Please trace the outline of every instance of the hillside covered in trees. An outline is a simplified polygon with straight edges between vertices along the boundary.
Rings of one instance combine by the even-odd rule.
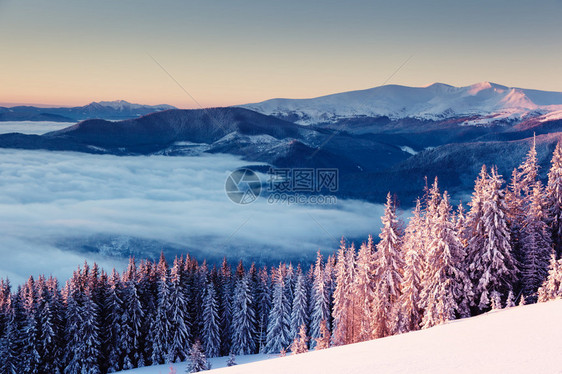
[[[534,144],[521,165],[514,170],[508,185],[494,167],[482,166],[467,212],[461,203],[454,209],[447,192],[441,192],[437,180],[425,190],[407,224],[400,222],[392,196],[388,195],[379,243],[370,237],[357,248],[343,238],[337,253],[325,259],[319,251],[315,264],[307,266],[282,263],[273,268],[246,266],[241,262],[233,269],[226,259],[220,266],[210,266],[191,257],[177,258],[170,265],[162,255],[158,262],[131,260],[122,275],[85,264],[60,288],[56,278],[40,276],[13,290],[8,279],[0,281],[0,373],[101,373],[186,360],[195,344],[206,357],[258,353],[303,352],[364,341],[434,326],[452,319],[467,317],[521,303],[532,303],[562,296],[562,149],[559,143],[554,152],[547,186],[537,180],[538,169]]]

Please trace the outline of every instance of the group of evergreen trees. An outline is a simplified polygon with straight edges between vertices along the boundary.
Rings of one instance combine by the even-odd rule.
[[[521,302],[543,301],[562,296],[562,149],[559,143],[555,150],[546,188],[538,180],[538,168],[534,144],[521,166],[515,170],[507,187],[495,168],[483,168],[477,179],[468,213],[460,204],[454,211],[447,192],[441,193],[436,181],[417,202],[413,215],[405,227],[397,217],[395,204],[388,194],[379,243],[370,238],[357,249],[343,238],[338,253],[325,259],[318,251],[316,262],[307,269],[282,262],[278,267],[258,269],[253,263],[247,270],[241,261],[234,271],[225,259],[219,268],[200,264],[194,258],[176,258],[170,267],[162,255],[158,262],[131,260],[125,272],[108,274],[94,265],[84,264],[60,290],[56,278],[31,278],[13,293],[8,280],[0,280],[0,373],[104,373],[138,367],[186,360],[195,350],[205,357],[265,353],[302,352],[372,339],[433,326],[451,319],[464,317]]]

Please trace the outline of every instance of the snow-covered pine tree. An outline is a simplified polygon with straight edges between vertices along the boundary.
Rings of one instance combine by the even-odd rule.
[[[551,257],[548,275],[542,286],[538,289],[538,302],[544,302],[554,299],[562,297],[562,259],[557,260],[554,252]]]
[[[347,260],[351,257],[348,254],[352,249],[347,247],[344,237],[342,237],[337,255],[337,260],[335,269],[336,277],[336,288],[333,297],[333,325],[332,344],[336,346],[351,343],[351,338],[352,322],[351,318],[353,305],[352,290],[352,284],[351,268],[353,263],[349,264]]]
[[[294,339],[292,345],[291,343],[291,348],[292,354],[297,354],[306,353],[308,350],[308,341],[309,339],[307,335],[307,328],[305,324],[301,325],[299,329],[299,333],[297,335]]]
[[[507,217],[508,209],[502,187],[503,181],[496,168],[492,168],[489,176],[485,173],[481,173],[473,198],[474,202],[472,206],[477,207],[477,213],[470,216],[470,230],[467,249],[467,263],[469,271],[469,276],[474,286],[474,295],[476,304],[480,310],[488,309],[491,296],[495,291],[504,301],[517,279],[517,268],[516,261],[512,253],[510,233],[508,226]]]
[[[327,321],[327,325],[332,331],[333,327],[333,295],[335,291],[336,285],[335,277],[336,255],[332,254],[327,257],[325,264],[324,271],[324,275],[326,282],[326,286],[328,298],[329,312],[330,310],[329,318]]]
[[[192,373],[209,370],[212,368],[206,357],[199,340],[196,340],[189,351],[188,359],[188,363],[186,373]]]
[[[421,201],[418,199],[411,219],[406,229],[403,246],[403,251],[405,255],[404,273],[402,285],[401,284],[402,293],[398,301],[397,326],[398,332],[402,333],[419,329],[423,315],[423,310],[421,306],[422,277],[424,269],[424,261],[421,255],[424,251],[423,245],[425,240],[423,236],[425,232],[424,227],[425,221],[422,216],[421,205]]]
[[[18,328],[14,309],[11,305],[11,296],[7,296],[4,300],[5,304],[3,305],[4,311],[4,324],[2,333],[0,336],[0,372],[8,374],[21,374],[20,366],[21,358],[18,351]]]
[[[170,302],[170,292],[169,269],[163,253],[161,253],[160,259],[156,269],[155,275],[157,288],[156,309],[151,322],[150,333],[150,341],[152,345],[152,355],[151,360],[153,365],[157,365],[165,363],[168,357],[170,346],[172,326],[169,316],[169,312],[171,307]]]
[[[297,273],[297,279],[295,284],[294,297],[292,305],[291,320],[291,336],[294,340],[300,331],[300,327],[304,325],[308,332],[309,316],[309,311],[308,292],[306,283],[307,281],[306,275],[303,274],[299,266]]]
[[[193,258],[192,262],[193,264],[192,269],[186,276],[192,280],[184,283],[184,289],[186,292],[187,300],[189,300],[190,312],[189,316],[190,326],[190,331],[191,339],[200,339],[203,322],[202,315],[203,309],[204,287],[208,273],[208,267],[205,259],[199,267],[196,260]]]
[[[427,328],[459,316],[465,316],[469,314],[468,306],[471,296],[472,289],[465,267],[465,253],[451,220],[451,208],[447,192],[445,192],[432,226],[433,238],[430,244],[427,261],[428,265],[428,272],[424,280],[422,295],[425,312],[422,322],[422,327]]]
[[[463,232],[464,237],[460,239],[462,244],[464,240],[466,248],[466,263],[465,265],[470,277],[474,283],[479,281],[478,275],[484,270],[472,262],[476,259],[480,261],[482,257],[482,252],[486,246],[486,242],[487,234],[483,223],[484,207],[484,203],[488,194],[487,190],[488,186],[488,174],[486,165],[482,165],[481,171],[475,181],[475,185],[471,201],[468,203],[470,210],[467,215]],[[471,303],[478,306],[479,300]]]
[[[229,355],[227,362],[227,367],[229,367],[237,365],[236,360],[236,356],[231,352]]]
[[[384,216],[382,218],[383,225],[380,236],[380,241],[377,245],[377,261],[375,277],[377,281],[376,291],[372,306],[372,326],[373,338],[378,338],[386,336],[395,331],[395,320],[394,315],[398,300],[401,294],[400,287],[402,280],[402,272],[404,268],[404,262],[401,250],[402,241],[399,222],[396,214],[396,210],[390,193],[388,193]]]
[[[464,248],[466,245],[465,235],[464,233],[466,222],[466,216],[463,204],[460,202],[455,213],[453,217],[453,222],[455,229],[457,232],[463,246]]]
[[[490,301],[492,310],[497,310],[502,309],[502,306],[501,297],[499,293],[500,292],[493,290],[490,294]]]
[[[87,374],[100,374],[99,362],[100,348],[101,343],[99,339],[99,326],[97,325],[98,317],[98,311],[96,303],[94,302],[91,290],[87,290],[85,296],[83,310],[81,318],[82,322],[79,331],[79,338],[83,347],[81,349],[80,356],[80,363],[81,369],[80,373]]]
[[[121,319],[121,337],[120,344],[123,354],[123,369],[131,369],[136,367],[143,361],[142,352],[142,348],[140,344],[142,337],[142,320],[144,313],[141,305],[138,287],[137,273],[135,259],[131,257],[127,269],[123,275],[123,281],[124,285],[123,292],[123,313]]]
[[[141,355],[142,361],[138,364],[143,366],[152,364],[152,358],[153,354],[152,349],[153,344],[150,339],[151,335],[151,324],[154,318],[154,315],[157,309],[157,302],[156,298],[157,294],[157,289],[156,264],[147,260],[142,260],[139,266],[137,274],[138,282],[138,291],[141,304],[144,313],[141,324],[141,332],[142,330],[140,345],[142,349]]]
[[[259,270],[258,277],[258,283],[256,288],[257,308],[257,320],[258,324],[257,329],[258,338],[257,342],[258,350],[261,353],[265,345],[268,321],[271,305],[271,288],[269,276],[267,269],[265,266]]]
[[[319,331],[320,329],[319,337],[315,338],[315,350],[320,350],[325,349],[330,347],[331,337],[331,335],[329,329],[328,329],[326,320],[322,320],[320,323],[320,326]]]
[[[312,288],[311,305],[312,303],[312,312],[310,330],[312,338],[320,338],[320,326],[322,321],[325,321],[328,330],[330,330],[330,325],[328,325],[331,313],[330,308],[330,297],[325,272],[322,254],[318,250],[314,271],[314,280]]]
[[[188,306],[187,293],[184,287],[184,282],[182,275],[183,262],[181,258],[176,258],[170,272],[170,305],[169,316],[171,325],[168,358],[169,362],[179,362],[185,360],[188,354],[188,350],[191,342],[190,319],[188,313]]]
[[[508,294],[506,302],[506,308],[510,308],[516,306],[515,303],[515,297],[513,291],[510,291]]]
[[[54,324],[53,324],[55,336],[55,350],[51,349],[53,356],[53,368],[54,366],[53,374],[60,374],[63,372],[64,364],[63,360],[64,358],[65,343],[64,338],[64,304],[61,292],[59,287],[57,278],[50,275],[46,282],[46,285],[49,291],[51,297],[50,302],[50,307],[54,320]]]
[[[420,227],[420,236],[421,242],[419,243],[421,250],[420,256],[422,260],[422,264],[423,270],[421,274],[422,282],[428,270],[427,260],[429,248],[429,244],[433,239],[433,235],[432,228],[437,218],[440,204],[442,198],[438,183],[438,179],[436,176],[434,182],[430,188],[427,185],[427,177],[426,180],[426,185],[424,191],[424,195],[421,201],[421,209],[422,213],[421,216],[423,221]],[[423,304],[424,300],[422,298],[420,308],[424,308]]]
[[[285,284],[286,265],[281,263],[273,278],[273,292],[272,307],[270,312],[265,352],[270,353],[278,353],[283,349],[287,349],[291,341],[290,338],[290,314],[291,312],[289,302],[286,297]]]
[[[522,286],[525,297],[527,303],[532,302],[536,302],[536,292],[547,276],[549,262],[552,249],[551,244],[551,238],[545,220],[545,216],[544,203],[542,191],[542,186],[540,182],[536,182],[532,191],[523,229],[523,233],[521,241],[521,248],[524,258],[524,262],[522,268]]]
[[[28,280],[24,285],[22,292],[22,302],[24,315],[23,330],[22,352],[23,372],[32,374],[39,373],[41,360],[41,357],[39,353],[39,328],[37,312],[37,302],[36,285],[33,277],[31,275]]]
[[[6,321],[6,315],[9,311],[11,307],[11,287],[9,279],[4,280],[3,277],[0,281],[0,337],[4,329]]]
[[[532,195],[537,179],[539,166],[538,166],[536,146],[536,138],[537,137],[533,136],[533,142],[529,151],[527,154],[526,158],[523,162],[519,167],[519,177],[521,185],[522,192],[524,197],[528,197]]]
[[[238,355],[253,354],[256,350],[255,344],[256,326],[256,321],[254,300],[254,296],[250,284],[250,273],[241,274],[241,278],[237,278],[232,308],[233,312],[232,321],[232,329],[233,333],[232,340],[232,352]]]
[[[527,213],[529,210],[533,192],[536,186],[539,167],[537,160],[536,143],[536,137],[534,136],[529,150],[525,159],[517,169],[513,173],[513,193],[508,200],[510,204],[510,210],[514,211],[513,215],[514,219],[512,223],[512,231],[516,237],[516,244],[513,248],[520,267],[521,276],[523,276],[524,270],[523,265],[526,260],[526,256],[525,251],[522,247],[522,243],[524,234],[523,229],[526,224]],[[522,283],[520,287],[525,287]]]
[[[60,353],[59,340],[59,323],[57,313],[58,311],[55,305],[56,294],[53,293],[59,290],[49,288],[44,276],[40,276],[37,285],[38,300],[37,305],[37,316],[39,332],[38,339],[38,351],[41,359],[39,365],[40,370],[51,373],[57,373],[59,370],[60,359],[57,357]]]
[[[226,259],[224,257],[219,273],[220,284],[218,285],[219,307],[220,326],[221,336],[221,355],[228,355],[231,350],[231,340],[232,330],[231,326],[232,316],[232,273],[231,268]]]
[[[526,210],[523,195],[519,173],[517,169],[513,169],[511,180],[506,191],[506,201],[508,209],[507,214],[508,224],[510,229],[511,245],[513,254],[520,271],[524,260],[521,248],[521,243],[522,229],[524,225],[525,215]]]
[[[203,342],[203,347],[208,358],[220,356],[220,343],[219,318],[218,313],[219,305],[218,307],[217,297],[214,285],[212,281],[209,281],[205,286],[206,290],[204,299],[203,320],[202,338]]]
[[[364,341],[371,338],[371,304],[373,301],[376,287],[374,275],[376,263],[375,254],[375,248],[372,236],[369,235],[367,243],[363,243],[360,248],[357,256],[355,277],[353,284],[353,291],[356,302],[354,307],[356,316],[355,337],[354,341]]]
[[[554,151],[548,176],[548,183],[546,189],[547,222],[549,225],[552,237],[552,242],[558,259],[562,256],[562,145],[559,140]]]
[[[121,320],[123,313],[122,288],[121,280],[119,275],[115,269],[113,269],[109,282],[108,288],[105,292],[105,300],[107,313],[105,317],[104,324],[106,332],[102,347],[107,351],[107,364],[108,372],[111,373],[121,370],[122,366],[121,358],[123,354],[120,343],[122,334],[121,325]]]

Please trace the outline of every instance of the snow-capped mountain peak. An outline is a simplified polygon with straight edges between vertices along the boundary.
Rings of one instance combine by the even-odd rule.
[[[98,105],[103,107],[110,108],[121,111],[130,110],[136,110],[141,109],[152,108],[158,110],[175,109],[175,107],[166,104],[154,105],[146,105],[131,103],[124,100],[115,100],[113,101],[107,101],[91,102],[88,106],[94,105]]]
[[[364,90],[346,92],[309,99],[274,99],[254,104],[243,105],[243,107],[265,114],[291,119],[300,124],[332,123],[342,119],[362,117],[388,117],[393,120],[408,118],[435,120],[467,116],[483,118],[485,123],[497,120],[510,121],[521,119],[533,113],[542,114],[562,109],[562,93],[515,88],[486,81],[467,86],[457,87],[441,83],[436,83],[423,87],[412,87],[397,85],[386,85]]]

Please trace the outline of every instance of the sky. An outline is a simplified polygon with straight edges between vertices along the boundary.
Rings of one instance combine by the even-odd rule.
[[[0,103],[29,103],[53,105],[83,105],[93,101],[122,99],[143,104],[167,103],[182,108],[222,106],[256,102],[276,97],[303,98],[388,84],[423,86],[438,82],[461,86],[483,81],[490,81],[509,86],[562,91],[562,0],[524,1],[514,0],[476,1],[418,0],[378,1],[374,0],[290,0],[278,1],[236,0],[95,0],[0,0]]]

